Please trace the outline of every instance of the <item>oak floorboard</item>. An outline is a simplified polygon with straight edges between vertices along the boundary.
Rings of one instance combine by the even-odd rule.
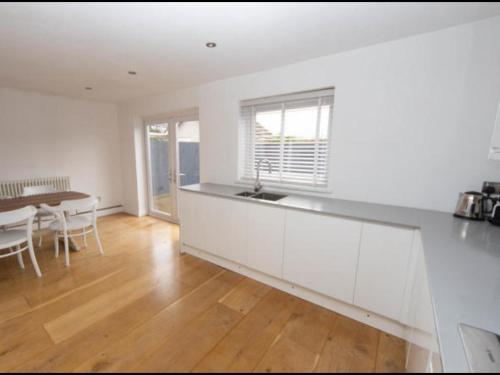
[[[148,357],[135,365],[131,370],[133,371],[156,372],[184,372],[191,371],[195,366],[238,322],[244,315],[220,303],[216,303],[210,308],[190,323],[170,337],[157,349]]]
[[[293,306],[298,302],[297,298],[276,289],[272,289],[241,321],[227,336],[223,338],[215,348],[196,365],[193,372],[250,372],[255,368],[288,321],[293,311]]]
[[[406,349],[406,342],[399,338],[384,332],[380,333],[375,371],[385,373],[399,373],[405,371]]]
[[[208,309],[241,280],[242,276],[229,271],[221,271],[221,272],[187,295],[167,307],[147,322],[137,328],[102,352],[84,363],[75,370],[82,372],[101,372],[126,371],[160,347],[170,336],[182,330],[184,326]]]
[[[295,307],[291,316],[280,334],[265,355],[261,361],[254,370],[256,372],[310,372],[314,370],[327,337],[334,323],[337,318],[337,314],[302,300],[299,300]]]
[[[366,325],[343,316],[339,316],[333,328],[329,333],[327,340],[321,354],[318,364],[315,369],[316,372],[374,372],[375,368],[379,336],[380,331]]]
[[[219,302],[234,310],[246,315],[272,288],[255,280],[245,278],[231,291],[221,299]]]
[[[26,300],[25,296],[16,296],[16,297],[0,300],[0,324],[17,316],[22,315],[26,313],[31,310],[31,309]]]

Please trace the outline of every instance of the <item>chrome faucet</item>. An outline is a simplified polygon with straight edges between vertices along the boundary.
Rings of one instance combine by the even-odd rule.
[[[254,190],[255,192],[259,192],[262,188],[262,184],[260,182],[260,167],[262,162],[267,162],[270,175],[272,172],[272,166],[271,162],[267,159],[260,159],[257,164],[257,171],[256,178],[254,186]]]

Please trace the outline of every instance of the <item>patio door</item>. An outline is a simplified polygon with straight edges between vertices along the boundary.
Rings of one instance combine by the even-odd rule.
[[[178,222],[177,207],[177,189],[181,186],[199,183],[199,123],[196,116],[178,118],[168,118],[162,121],[150,122],[146,123],[145,128],[148,175],[149,215],[174,222]]]

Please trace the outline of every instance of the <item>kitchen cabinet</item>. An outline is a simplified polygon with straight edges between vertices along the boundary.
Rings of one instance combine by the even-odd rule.
[[[182,235],[181,239],[183,243],[198,249],[209,251],[217,254],[218,243],[217,238],[218,223],[216,214],[218,205],[218,198],[210,196],[181,191],[180,198],[180,216],[182,224]]]
[[[369,223],[364,223],[362,232],[355,291],[354,304],[368,310],[397,321],[401,319],[407,283],[409,264],[414,233],[413,229]]]
[[[421,242],[420,234],[416,233],[414,241],[416,250],[414,259],[415,271],[411,286],[410,298],[409,302],[407,326],[409,327],[407,359],[407,370],[410,372],[441,372],[442,368],[440,359],[431,298],[426,271],[424,255]]]
[[[244,202],[227,199],[218,199],[217,202],[215,224],[216,224],[215,233],[215,239],[216,243],[215,248],[215,253],[222,257],[240,264],[246,264],[246,260],[247,214],[248,204]]]
[[[283,250],[285,223],[285,209],[253,203],[248,204],[247,221],[247,266],[264,273],[280,278],[282,277]]]
[[[284,253],[283,278],[288,281],[351,304],[353,303],[356,272],[359,250],[362,222],[329,216],[292,210],[287,210],[286,217],[286,227]]]

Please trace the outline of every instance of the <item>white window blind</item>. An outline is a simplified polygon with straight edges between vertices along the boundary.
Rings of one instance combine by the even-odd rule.
[[[328,167],[329,135],[333,108],[334,88],[251,100],[241,102],[240,123],[240,177],[244,180],[254,180],[256,175],[256,167],[259,160],[268,159],[272,165],[272,170],[270,174],[266,163],[261,165],[260,180],[282,184],[320,188],[326,188],[328,183]]]

